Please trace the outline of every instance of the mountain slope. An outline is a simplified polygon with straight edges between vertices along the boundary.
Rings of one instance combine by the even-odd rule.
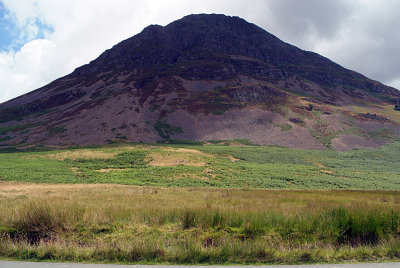
[[[400,96],[399,91],[346,69],[315,53],[301,50],[280,40],[257,26],[237,17],[201,14],[187,16],[166,26],[150,25],[139,34],[116,45],[88,64],[78,68],[72,73],[41,88],[0,105],[0,142],[3,146],[101,144],[117,139],[141,142],[154,142],[160,140],[180,139],[205,141],[212,140],[247,139],[258,144],[272,144],[292,147],[321,149],[327,147],[343,150],[359,147],[373,147],[388,143],[400,134],[400,112],[393,109]]]

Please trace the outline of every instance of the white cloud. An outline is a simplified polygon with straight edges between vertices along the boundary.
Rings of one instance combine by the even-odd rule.
[[[348,68],[358,71],[371,78],[379,80],[385,83],[400,89],[399,84],[394,81],[400,81],[400,74],[398,71],[400,68],[400,37],[397,32],[400,27],[400,20],[398,19],[400,14],[400,1],[387,1],[369,0],[367,1],[362,1],[364,5],[357,9],[346,25],[341,29],[337,38],[330,40],[325,40],[317,44],[315,48],[316,51],[334,60]]]
[[[0,55],[0,77],[2,82],[1,85],[1,98],[8,99],[27,92],[27,89],[32,89],[39,85],[46,83],[50,77],[51,80],[53,78],[45,75],[46,61],[46,57],[47,53],[54,49],[54,45],[48,40],[39,39],[30,42],[24,45],[18,52],[2,53]]]
[[[304,49],[316,50],[349,68],[354,69],[374,78],[393,85],[399,85],[400,75],[393,70],[400,69],[398,49],[400,42],[397,32],[399,26],[400,2],[385,0],[360,0],[352,2],[344,0],[323,1],[319,0],[235,0],[209,0],[195,1],[173,0],[57,0],[0,0],[9,9],[20,33],[20,40],[26,40],[24,46],[19,51],[0,52],[0,102],[37,88],[46,84],[59,77],[70,73],[73,69],[94,59],[102,52],[119,42],[139,32],[149,24],[159,24],[164,25],[191,13],[220,13],[239,16],[262,27],[286,41],[290,42]],[[40,39],[33,40],[39,33],[38,21],[51,27],[54,31],[48,32]]]

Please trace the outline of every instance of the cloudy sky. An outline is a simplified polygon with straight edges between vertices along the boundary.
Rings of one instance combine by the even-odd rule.
[[[400,1],[395,0],[200,0],[69,0],[0,0],[0,103],[42,86],[61,76],[68,74],[76,68],[94,59],[102,52],[117,43],[138,33],[149,24],[165,25],[172,21],[193,13],[219,13],[238,16],[256,24],[282,39],[303,49],[317,52],[331,59],[347,68],[355,70],[371,78],[400,89]]]

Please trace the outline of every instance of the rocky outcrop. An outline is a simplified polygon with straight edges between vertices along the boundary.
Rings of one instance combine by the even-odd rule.
[[[375,93],[385,94],[393,97],[400,97],[400,92],[394,89],[371,80],[355,72],[346,69],[324,57],[312,52],[304,51],[282,41],[259,27],[240,18],[214,14],[210,15],[202,14],[187,16],[164,27],[156,25],[152,25],[146,28],[139,34],[118,44],[105,52],[89,64],[76,69],[73,75],[80,76],[112,71],[126,71],[139,70],[145,77],[149,78],[147,70],[140,69],[149,65],[153,78],[161,78],[172,74],[179,75],[188,79],[199,80],[205,79],[224,80],[239,74],[257,76],[276,81],[285,79],[290,76],[298,76],[323,86],[332,87],[343,86],[351,90],[356,88]]]

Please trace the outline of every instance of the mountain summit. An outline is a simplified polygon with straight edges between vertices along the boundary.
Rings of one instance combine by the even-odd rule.
[[[164,27],[157,25],[148,26],[140,33],[116,45],[88,64],[80,67],[70,74],[36,90],[0,105],[0,146],[7,148],[16,146],[101,144],[116,140],[124,140],[138,142],[153,142],[161,140],[196,140],[205,141],[245,139],[257,144],[272,144],[297,148],[311,148],[320,149],[328,147],[340,150],[362,147],[372,147],[384,145],[400,135],[400,112],[393,109],[400,98],[399,91],[344,68],[328,59],[313,52],[305,51],[284,42],[259,27],[240,18],[213,14],[188,15]]]

